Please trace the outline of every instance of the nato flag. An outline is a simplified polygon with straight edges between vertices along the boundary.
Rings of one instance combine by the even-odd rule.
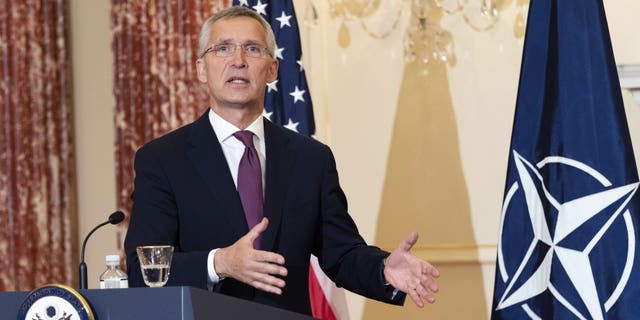
[[[640,257],[638,249],[638,223],[640,206],[637,195],[638,179],[625,113],[602,0],[531,0],[508,164],[499,238],[492,315],[492,319],[637,319],[640,315]]]

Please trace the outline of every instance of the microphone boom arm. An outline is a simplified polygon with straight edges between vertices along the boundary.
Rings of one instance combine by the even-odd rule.
[[[108,220],[98,225],[91,230],[84,239],[81,250],[81,261],[79,265],[79,289],[87,289],[87,266],[85,262],[85,250],[86,244],[90,236],[98,229],[103,226],[107,224],[117,224],[121,222],[124,218],[124,214],[120,211],[116,211],[109,216]]]
[[[91,235],[98,229],[103,226],[110,223],[109,221],[106,221],[102,223],[93,228],[88,234],[83,241],[81,255],[81,261],[84,262],[85,260],[85,251],[86,243]]]

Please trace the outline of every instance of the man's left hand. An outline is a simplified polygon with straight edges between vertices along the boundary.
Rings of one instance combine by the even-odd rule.
[[[431,303],[435,302],[434,293],[438,292],[438,286],[435,279],[439,277],[439,271],[429,263],[414,256],[410,253],[411,248],[414,246],[418,239],[418,233],[412,232],[386,259],[385,263],[384,274],[385,280],[395,288],[408,294],[415,304],[420,308],[424,307],[424,301]]]

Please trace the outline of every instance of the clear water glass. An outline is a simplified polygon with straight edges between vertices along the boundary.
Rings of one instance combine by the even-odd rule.
[[[155,245],[151,246],[141,246],[137,247],[137,253],[140,263],[141,270],[145,284],[150,287],[161,287],[165,285],[169,278],[171,261],[174,247],[170,245]]]

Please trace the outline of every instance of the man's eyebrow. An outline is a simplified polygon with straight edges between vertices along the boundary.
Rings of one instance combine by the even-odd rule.
[[[262,45],[259,41],[253,40],[248,40],[242,43],[244,45]]]
[[[230,38],[226,39],[222,39],[214,43],[213,45],[221,45],[232,44],[236,43],[233,38]],[[256,40],[247,40],[243,42],[242,41],[241,45],[255,45],[264,46],[260,41]]]
[[[215,41],[215,45],[226,44],[230,44],[234,43],[233,39],[222,39],[220,40],[216,42]]]

